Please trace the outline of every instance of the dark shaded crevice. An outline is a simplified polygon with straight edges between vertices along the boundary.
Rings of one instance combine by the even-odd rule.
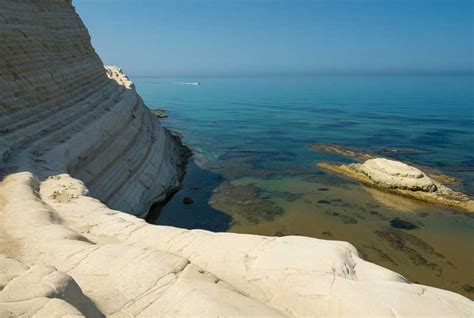
[[[221,175],[199,167],[194,160],[190,160],[187,167],[185,175],[180,188],[174,190],[165,200],[155,203],[150,209],[146,221],[152,224],[172,226],[187,229],[201,229],[216,232],[224,232],[229,229],[232,219],[230,215],[212,207],[209,202],[215,190],[222,183],[224,179]],[[184,204],[184,197],[192,198],[193,204]]]
[[[180,159],[176,169],[179,171],[178,180],[178,187],[172,189],[167,192],[157,200],[153,203],[151,205],[145,218],[146,223],[154,224],[160,216],[162,208],[173,198],[176,193],[180,191],[183,187],[184,179],[186,175],[187,171],[187,167],[192,157],[193,153],[189,147],[182,143],[182,135],[178,132],[174,132],[169,130],[165,128],[166,133],[168,133],[173,140],[173,141],[177,143],[177,147],[180,147]]]

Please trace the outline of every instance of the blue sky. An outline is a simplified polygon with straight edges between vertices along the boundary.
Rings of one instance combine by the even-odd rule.
[[[130,75],[193,76],[209,76],[344,73],[428,73],[473,72],[474,20],[474,1],[448,0],[349,0],[345,1],[331,0],[121,0],[73,0],[74,5],[90,31],[94,46],[105,64],[121,65]]]

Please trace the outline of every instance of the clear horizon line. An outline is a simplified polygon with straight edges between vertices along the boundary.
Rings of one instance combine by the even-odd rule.
[[[423,71],[333,71],[311,72],[257,72],[253,73],[241,72],[221,72],[203,74],[205,73],[180,73],[172,74],[167,72],[162,74],[145,74],[140,72],[134,73],[135,72],[128,73],[129,76],[134,77],[146,77],[181,78],[199,77],[203,78],[218,77],[268,77],[291,76],[305,77],[322,76],[474,76],[474,70],[438,70],[428,71]]]

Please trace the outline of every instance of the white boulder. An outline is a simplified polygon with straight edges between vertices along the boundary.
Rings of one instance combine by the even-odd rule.
[[[367,160],[358,167],[360,171],[365,174],[377,184],[390,188],[394,188],[405,189],[413,191],[435,192],[438,188],[436,182],[429,177],[422,171],[412,166],[410,166],[402,162],[383,158],[375,158]]]

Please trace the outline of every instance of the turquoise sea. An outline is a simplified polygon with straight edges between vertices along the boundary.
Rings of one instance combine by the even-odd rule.
[[[309,144],[337,143],[360,151],[380,154],[426,167],[458,179],[459,183],[450,185],[474,197],[474,76],[302,76],[298,77],[181,78],[132,77],[148,108],[164,108],[169,118],[162,120],[162,125],[183,134],[183,142],[190,146],[195,154],[188,168],[183,187],[164,207],[155,207],[150,213],[149,222],[188,228],[268,235],[304,235],[319,238],[349,241],[358,248],[364,258],[401,273],[411,280],[452,290],[474,299],[474,253],[474,219],[472,214],[459,210],[431,205],[366,188],[349,179],[318,169],[315,164],[322,161],[350,162],[354,159],[310,150]],[[410,229],[394,227],[394,220],[406,221],[412,225]],[[193,203],[183,204],[184,197],[190,197]],[[195,81],[201,85],[188,85]]]

